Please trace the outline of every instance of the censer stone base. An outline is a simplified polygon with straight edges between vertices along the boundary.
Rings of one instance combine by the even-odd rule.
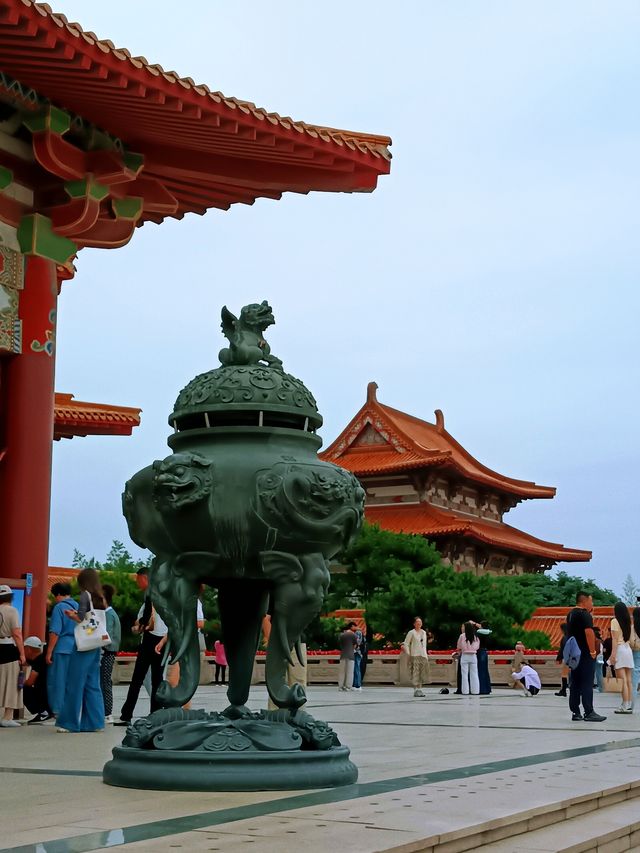
[[[195,710],[167,709],[154,712],[130,725],[121,746],[113,748],[113,757],[103,768],[103,781],[110,785],[141,789],[195,791],[268,791],[335,787],[356,783],[358,774],[357,767],[349,760],[350,750],[341,744],[331,728],[302,710],[256,711],[231,706],[223,713]]]
[[[295,790],[336,787],[356,783],[358,775],[357,767],[349,760],[350,751],[347,746],[333,747],[328,750],[313,752],[248,752],[216,754],[188,751],[154,751],[121,746],[113,748],[113,757],[104,767],[103,780],[106,784],[122,787],[153,790],[237,792]]]

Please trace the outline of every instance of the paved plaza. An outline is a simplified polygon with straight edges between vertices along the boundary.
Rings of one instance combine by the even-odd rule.
[[[265,853],[336,850],[363,853],[374,851],[441,851],[447,853],[470,849],[501,851],[614,851],[640,848],[640,751],[640,716],[612,714],[620,699],[612,694],[596,695],[596,708],[609,716],[604,724],[571,723],[566,702],[548,690],[531,699],[513,690],[498,689],[490,697],[462,697],[429,689],[427,699],[414,699],[409,688],[370,687],[345,694],[333,687],[310,687],[308,709],[319,718],[328,720],[349,747],[360,772],[357,785],[326,791],[263,793],[191,793],[135,791],[105,786],[100,770],[125,730],[111,727],[97,734],[59,734],[50,724],[0,732],[1,812],[0,849],[34,853],[73,853],[111,848],[145,851],[195,850]],[[221,711],[226,697],[222,688],[200,687],[193,706]],[[254,687],[249,705],[257,709],[266,703],[264,687]],[[114,706],[119,709],[126,688],[117,687]]]

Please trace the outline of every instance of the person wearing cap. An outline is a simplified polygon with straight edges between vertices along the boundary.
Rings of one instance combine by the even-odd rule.
[[[47,673],[48,667],[46,662],[45,647],[38,636],[30,636],[24,642],[26,662],[32,668],[24,683],[23,692],[23,699],[25,707],[34,715],[28,724],[38,724],[43,723],[53,718],[48,705],[47,692]]]
[[[19,613],[12,605],[13,593],[8,585],[0,584],[0,710],[2,714],[0,721],[0,727],[19,727],[20,723],[13,719],[15,711],[23,708],[22,690],[18,689],[18,679],[20,672],[20,667],[26,663]]]
[[[65,612],[71,609],[77,610],[78,606],[77,602],[71,598],[71,587],[69,583],[60,582],[54,584],[51,589],[55,602],[49,622],[49,640],[46,653],[46,662],[50,667],[47,677],[48,703],[50,708],[54,715],[58,715],[63,708],[67,684],[69,665],[72,653],[75,649],[74,622],[65,616]]]

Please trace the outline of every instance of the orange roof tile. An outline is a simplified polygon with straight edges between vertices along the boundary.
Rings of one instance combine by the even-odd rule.
[[[552,648],[559,648],[562,637],[561,625],[565,622],[568,614],[572,607],[569,605],[565,607],[538,608],[523,625],[525,630],[537,630],[545,633],[549,636]],[[612,607],[596,607],[592,614],[594,627],[599,627],[601,631],[609,630],[611,621],[614,615]]]
[[[365,515],[368,521],[377,524],[385,530],[423,535],[427,537],[439,537],[447,535],[461,535],[477,541],[483,542],[511,553],[534,555],[545,560],[580,562],[590,560],[592,555],[590,551],[566,548],[560,544],[546,542],[506,524],[478,518],[435,507],[426,503],[415,504],[369,505],[365,506]]]
[[[331,461],[360,475],[369,475],[375,473],[388,473],[394,469],[393,460],[398,459],[397,470],[403,467],[429,467],[436,465],[452,469],[460,476],[501,492],[523,498],[552,498],[556,491],[554,487],[540,486],[533,482],[515,479],[498,473],[481,464],[445,430],[443,412],[436,411],[436,424],[430,423],[380,403],[376,396],[377,383],[369,383],[366,403],[332,444],[321,454],[321,458]],[[369,423],[387,441],[386,445],[367,446],[367,456],[363,455],[363,448],[351,445]],[[387,454],[379,457],[380,465],[376,468],[376,457],[381,447],[385,447]],[[406,454],[411,463],[406,466],[400,464]]]
[[[339,465],[359,476],[380,473],[390,473],[401,470],[405,470],[425,467],[425,462],[430,466],[445,464],[450,460],[448,454],[434,452],[430,455],[410,451],[401,453],[396,450],[380,447],[374,447],[367,449],[356,449],[340,458]]]
[[[211,206],[225,209],[237,202],[252,204],[258,197],[280,198],[282,192],[337,191],[370,191],[376,187],[377,178],[390,171],[389,137],[310,124],[268,111],[247,101],[225,95],[129,52],[71,22],[48,5],[30,0],[0,0],[0,53],[2,70],[50,101],[120,138],[129,149],[145,156],[144,176],[159,180],[179,204],[175,213],[143,213],[143,219],[160,222],[165,215],[180,218],[187,212],[202,213]]]
[[[66,583],[71,583],[77,576],[80,570],[81,569],[73,568],[53,567],[49,566],[48,570],[47,581],[49,591],[53,585],[53,584],[61,582]]]
[[[68,438],[92,435],[131,435],[133,429],[140,424],[140,409],[136,408],[86,402],[75,400],[72,394],[56,393],[54,407],[54,439]]]

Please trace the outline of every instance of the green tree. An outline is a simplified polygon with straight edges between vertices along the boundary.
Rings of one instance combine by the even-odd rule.
[[[140,567],[149,567],[153,558],[151,554],[145,559],[140,559],[135,560],[120,540],[113,540],[112,544],[103,563],[94,557],[88,558],[77,549],[74,549],[74,554],[72,562],[72,566],[79,569],[88,568],[103,569],[115,572],[135,573]]]
[[[629,606],[634,606],[638,603],[637,599],[640,594],[640,590],[631,575],[628,574],[623,585],[621,600]]]
[[[304,634],[308,650],[334,650],[339,648],[339,636],[343,628],[345,620],[328,617],[317,616],[306,628]]]
[[[570,575],[562,570],[554,577],[541,573],[512,576],[499,577],[501,583],[512,586],[519,591],[521,595],[530,599],[536,607],[566,606],[568,610],[575,604],[576,593],[581,590],[593,595],[594,605],[599,606],[612,605],[618,600],[618,596],[610,589],[599,587],[594,580]]]
[[[74,548],[74,553],[72,561],[72,567],[81,569],[86,568],[91,568],[100,569],[101,565],[94,557],[88,558],[77,549]]]
[[[460,633],[461,624],[469,619],[487,624],[493,630],[486,644],[494,648],[512,648],[519,638],[529,647],[549,648],[549,637],[541,632],[527,632],[521,627],[535,607],[531,600],[521,595],[517,587],[500,583],[501,579],[490,575],[478,577],[469,573],[456,572],[448,566],[441,565],[417,570],[405,567],[393,573],[387,589],[378,591],[372,595],[366,609],[366,619],[374,631],[382,633],[392,642],[401,642],[416,616],[421,616],[434,635],[434,646],[440,648],[453,648]]]
[[[339,562],[344,572],[333,574],[327,602],[327,611],[356,606],[366,606],[373,595],[388,588],[391,579],[398,571],[407,568],[413,571],[440,564],[441,558],[436,549],[422,536],[391,532],[365,522],[360,533],[352,545],[341,555]]]

